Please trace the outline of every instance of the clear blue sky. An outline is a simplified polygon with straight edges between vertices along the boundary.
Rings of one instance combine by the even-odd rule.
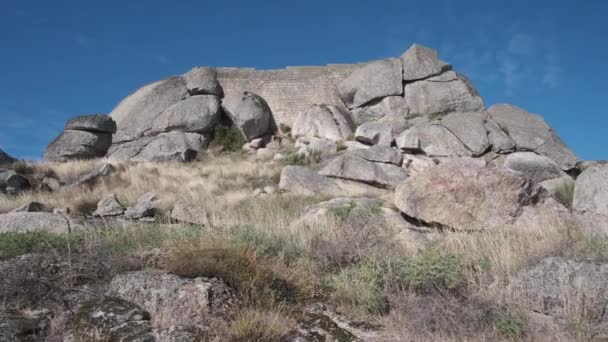
[[[40,159],[45,146],[61,131],[66,119],[80,114],[108,112],[125,96],[146,83],[184,72],[196,65],[227,66],[249,66],[261,68],[355,62],[400,55],[414,41],[439,49],[441,57],[472,79],[488,106],[495,103],[508,102],[543,115],[570,147],[584,159],[608,159],[607,63],[608,59],[608,0],[572,1],[493,1],[440,1],[359,1],[355,0],[257,1],[135,1],[0,0],[0,148],[20,158]]]

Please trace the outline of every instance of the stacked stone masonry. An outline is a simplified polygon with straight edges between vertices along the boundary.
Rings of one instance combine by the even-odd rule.
[[[337,94],[337,85],[363,64],[336,64],[324,66],[312,66],[288,67],[284,69],[264,70],[259,70],[252,68],[217,68],[218,80],[222,86],[226,95],[241,91],[250,91],[259,95],[267,101],[277,122],[291,126],[299,112],[306,110],[311,104],[325,104],[339,106],[344,106]]]

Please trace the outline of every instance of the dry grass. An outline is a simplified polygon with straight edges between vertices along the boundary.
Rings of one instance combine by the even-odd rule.
[[[332,302],[347,313],[369,321],[380,322],[385,328],[386,341],[478,341],[525,338],[528,329],[524,314],[520,317],[506,288],[509,278],[520,269],[548,255],[563,254],[566,247],[574,256],[589,255],[606,257],[605,248],[608,242],[573,233],[571,228],[546,215],[526,225],[509,226],[487,232],[466,233],[440,232],[433,245],[414,258],[395,241],[395,229],[373,212],[362,210],[338,210],[332,215],[321,216],[306,224],[298,221],[308,205],[315,204],[328,198],[287,193],[253,197],[253,188],[277,184],[282,165],[259,161],[241,154],[208,157],[191,164],[123,164],[119,171],[90,189],[75,189],[66,193],[29,192],[17,197],[0,196],[0,212],[9,210],[33,200],[55,207],[84,212],[105,195],[115,193],[123,205],[130,205],[142,194],[150,191],[158,194],[161,210],[168,212],[179,199],[193,204],[207,211],[210,223],[208,227],[167,227],[135,224],[126,228],[113,227],[84,233],[79,239],[79,252],[103,256],[102,260],[110,260],[115,271],[159,265],[182,276],[213,276],[222,278],[239,292],[241,303],[231,319],[219,328],[221,341],[280,341],[295,327],[292,309],[313,298]],[[37,164],[31,167],[32,175],[52,175],[65,182],[100,166],[100,161]],[[575,326],[582,340],[591,334],[578,294],[574,292],[568,309],[570,320]],[[154,260],[132,258],[155,248],[161,249]],[[23,240],[24,248],[37,247],[37,241]]]

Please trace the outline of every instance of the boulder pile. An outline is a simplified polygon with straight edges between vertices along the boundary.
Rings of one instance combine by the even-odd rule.
[[[101,114],[93,115],[81,116],[71,119],[66,123],[64,131],[49,144],[45,153],[45,159],[52,161],[64,161],[72,159],[89,159],[103,157],[111,146],[112,142],[112,136],[116,131],[116,123],[108,116]]]

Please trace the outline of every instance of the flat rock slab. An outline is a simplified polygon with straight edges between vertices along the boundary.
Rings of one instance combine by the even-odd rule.
[[[417,44],[413,44],[400,58],[403,65],[403,81],[410,81],[422,79],[437,75],[447,70],[451,69],[451,66],[444,62],[439,60],[437,51],[428,47]]]
[[[109,159],[116,161],[159,162],[168,162],[173,161],[182,163],[192,161],[198,154],[198,152],[208,144],[208,137],[195,133],[186,133],[175,131],[166,133],[162,133],[153,137],[145,137],[129,142],[113,145],[109,150],[107,155]]]
[[[356,70],[347,78],[338,85],[338,94],[348,108],[354,108],[365,104],[375,99],[403,94],[402,75],[402,65],[399,59],[393,58],[391,59],[379,60],[368,63]]]
[[[65,130],[79,130],[86,131],[112,134],[116,133],[117,128],[116,124],[112,118],[107,115],[101,114],[96,114],[94,115],[85,115],[76,117],[68,120],[65,127]]]
[[[10,232],[19,233],[41,231],[57,234],[64,234],[77,229],[81,229],[85,228],[85,224],[82,221],[69,218],[67,218],[63,215],[43,212],[14,212],[16,213],[0,214],[0,233],[5,233]]]
[[[521,213],[522,207],[530,202],[531,191],[528,180],[524,176],[499,168],[487,168],[477,163],[473,163],[466,160],[454,160],[434,166],[412,176],[398,186],[395,195],[395,205],[406,215],[430,224],[436,224],[458,230],[486,230],[506,224],[512,223],[516,217]]]
[[[283,170],[281,174],[279,186],[281,190],[289,191],[306,195],[352,196],[375,195],[381,196],[387,194],[386,191],[372,186],[360,183],[327,177],[319,174],[305,167],[297,166],[286,166]]]
[[[531,152],[515,152],[507,156],[504,162],[503,167],[523,174],[531,180],[535,184],[548,180],[568,175],[558,166],[556,162],[547,157]]]

